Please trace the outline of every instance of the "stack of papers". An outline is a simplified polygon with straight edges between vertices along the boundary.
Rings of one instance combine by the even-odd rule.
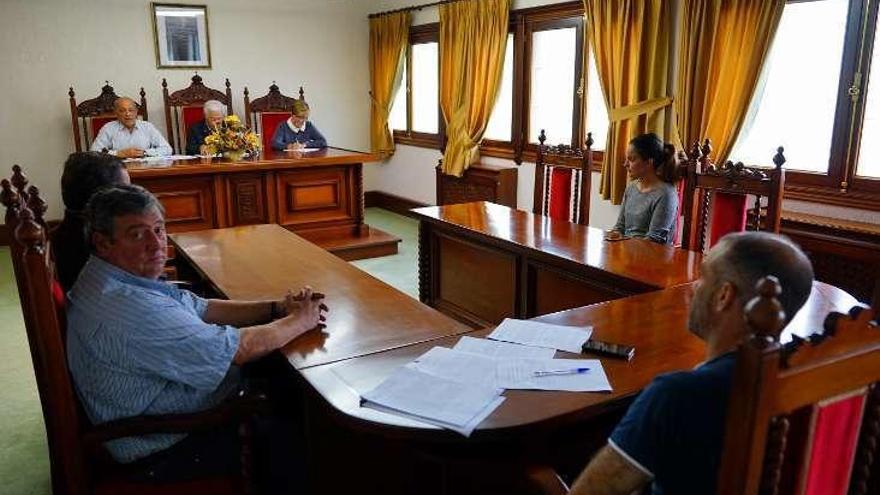
[[[452,430],[468,437],[477,425],[496,409],[506,398],[501,397],[502,389],[478,383],[465,384],[435,376],[415,369],[410,364],[397,369],[393,374],[373,390],[362,395],[362,406],[407,417]]]
[[[436,347],[396,371],[376,388],[362,395],[362,406],[414,419],[456,431],[467,436],[502,403],[504,389],[586,392],[605,392],[613,390],[599,359],[553,359],[557,349],[578,353],[591,334],[592,328],[570,327],[530,321],[506,319],[484,340],[463,335],[454,348]]]

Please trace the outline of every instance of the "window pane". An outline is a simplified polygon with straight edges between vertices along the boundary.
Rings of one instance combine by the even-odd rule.
[[[508,35],[501,81],[498,95],[484,135],[484,139],[488,139],[507,142],[511,141],[513,96],[513,34]]]
[[[591,149],[598,150],[604,150],[605,148],[609,124],[607,108],[604,99],[595,61],[594,55],[591,51],[588,62],[589,63],[588,70],[586,112],[586,124],[587,132],[592,132],[594,143]]]
[[[862,130],[859,159],[856,171],[858,176],[880,178],[880,23],[878,23],[875,35],[871,67],[873,75],[869,80],[866,89],[866,106],[864,112],[864,122]]]
[[[541,129],[545,130],[548,144],[571,143],[575,66],[577,52],[576,39],[576,29],[574,27],[534,32],[532,36],[529,123],[529,142],[537,143]]]
[[[763,90],[759,87],[753,100],[750,115],[755,115],[750,125],[748,117],[731,158],[751,164],[772,165],[771,161],[777,147],[785,146],[786,168],[825,173],[828,169],[848,6],[848,0],[824,0],[812,2],[787,3],[765,67],[765,83]]]
[[[412,58],[412,105],[413,131],[434,134],[438,132],[438,120],[439,116],[438,95],[439,74],[438,69],[438,42],[431,42],[413,45],[411,50]]]
[[[391,129],[407,131],[406,108],[406,64],[404,61],[402,68],[402,73],[399,87],[393,99],[391,110],[389,117],[389,125]]]

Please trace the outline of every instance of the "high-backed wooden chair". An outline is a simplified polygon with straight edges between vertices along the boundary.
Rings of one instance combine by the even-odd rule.
[[[115,463],[104,449],[102,444],[113,439],[159,433],[183,433],[208,430],[237,421],[246,442],[249,431],[247,419],[262,404],[261,398],[242,395],[210,410],[192,414],[135,417],[123,419],[94,426],[89,423],[78,400],[66,362],[65,329],[65,305],[63,293],[53,292],[53,273],[47,229],[43,217],[47,207],[35,186],[27,187],[27,180],[19,167],[15,165],[12,180],[2,179],[0,201],[6,208],[6,226],[12,237],[11,256],[40,397],[48,440],[53,493],[73,495],[100,494],[221,494],[244,493],[249,486],[248,475],[250,471],[248,449],[243,449],[243,473],[230,473],[226,476],[171,484],[138,484],[128,480],[126,466]]]
[[[210,88],[203,84],[201,76],[195,74],[191,79],[191,84],[186,88],[169,93],[167,81],[163,78],[162,87],[165,110],[166,128],[171,143],[176,153],[183,153],[186,147],[187,137],[190,127],[204,119],[203,106],[206,101],[216,100],[226,105],[228,113],[232,113],[232,98],[231,87],[228,77],[225,81],[225,92]]]
[[[114,102],[118,97],[109,82],[105,81],[105,85],[101,89],[101,93],[95,98],[87,100],[77,104],[73,87],[70,87],[68,91],[75,148],[77,152],[88,150],[95,137],[103,125],[116,119],[114,108]],[[145,92],[142,87],[139,94],[140,98],[138,114],[142,120],[147,120],[148,116]]]
[[[724,235],[731,232],[745,230],[760,230],[779,233],[785,174],[782,166],[786,161],[780,146],[772,160],[776,168],[762,169],[728,161],[720,168],[710,161],[711,143],[707,138],[702,146],[696,142],[686,154],[686,172],[682,205],[683,225],[681,239],[681,247],[701,252],[709,248]],[[752,215],[748,215],[747,199],[751,197],[753,201]]]
[[[290,117],[293,105],[297,98],[290,97],[281,93],[279,88],[274,81],[269,88],[269,92],[264,96],[255,98],[252,102],[249,98],[249,92],[247,87],[244,88],[244,101],[247,126],[260,134],[264,150],[271,150],[271,140],[278,125]],[[299,87],[299,101],[305,101],[303,88]]]
[[[740,495],[761,493],[823,495],[880,493],[880,460],[876,460],[880,428],[880,337],[876,309],[856,307],[847,315],[832,312],[825,320],[824,333],[816,333],[808,339],[796,338],[784,346],[778,341],[785,317],[775,296],[781,292],[778,283],[769,277],[759,283],[760,298],[751,302],[746,309],[748,323],[754,333],[738,351],[728,410],[725,442],[718,479],[718,495]]]
[[[566,145],[546,146],[546,134],[542,128],[539,137],[534,182],[533,213],[584,225],[589,225],[589,211],[590,203],[592,155],[591,147],[593,143],[591,133],[588,134],[585,149],[579,149]]]

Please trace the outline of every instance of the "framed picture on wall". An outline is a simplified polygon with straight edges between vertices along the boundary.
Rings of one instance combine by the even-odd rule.
[[[207,12],[207,6],[200,5],[151,3],[153,28],[156,51],[157,68],[211,68],[211,63],[208,29]]]

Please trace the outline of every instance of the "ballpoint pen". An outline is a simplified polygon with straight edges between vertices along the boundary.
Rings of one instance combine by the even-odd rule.
[[[536,377],[561,375],[578,374],[588,372],[590,368],[583,367],[581,368],[576,368],[555,370],[535,371],[533,375]]]

